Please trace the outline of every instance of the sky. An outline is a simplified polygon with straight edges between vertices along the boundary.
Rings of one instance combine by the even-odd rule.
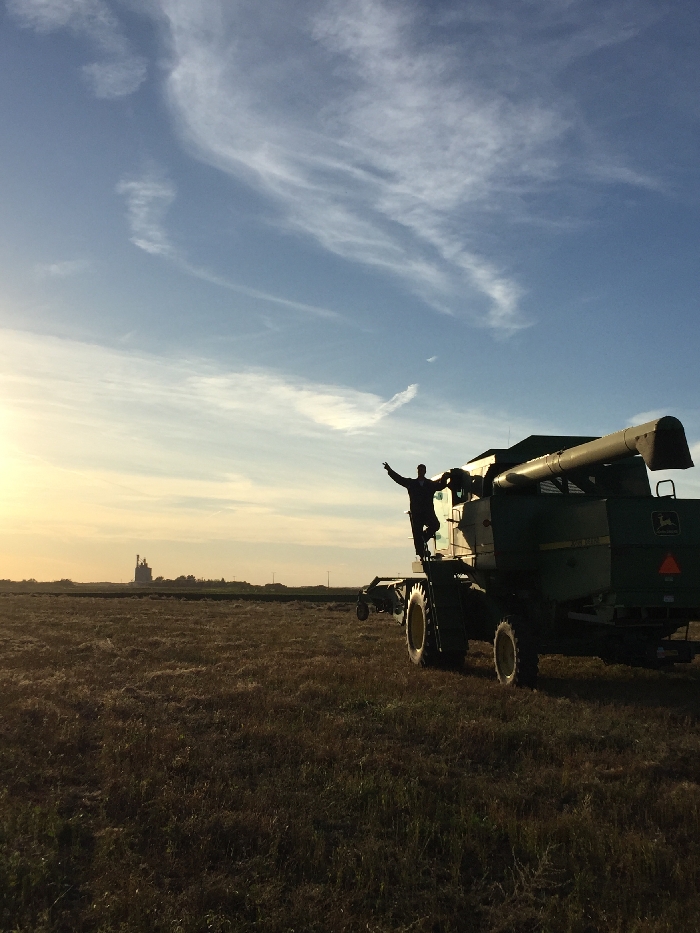
[[[636,0],[5,0],[0,10],[0,489],[0,578],[129,581],[139,552],[158,574],[302,584],[362,585],[376,575],[409,573],[412,553],[405,492],[386,477],[383,460],[407,476],[423,461],[432,475],[532,434],[603,435],[666,413],[682,419],[696,460],[700,464],[700,306],[700,24],[695,3]],[[699,469],[675,475],[679,495],[700,496]]]

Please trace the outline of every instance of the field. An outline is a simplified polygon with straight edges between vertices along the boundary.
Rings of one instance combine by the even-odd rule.
[[[463,671],[421,671],[408,664],[400,627],[377,616],[358,624],[351,605],[112,599],[13,595],[0,598],[0,928],[4,931],[198,931],[340,931],[415,933],[538,931],[655,933],[700,930],[700,664],[670,674],[611,666],[590,660],[543,659],[538,691],[509,691],[495,684],[488,645],[474,642]]]

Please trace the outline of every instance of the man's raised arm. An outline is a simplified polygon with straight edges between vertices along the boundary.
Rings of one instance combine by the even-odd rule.
[[[393,481],[402,486],[406,488],[408,487],[408,479],[403,477],[392,469],[387,462],[384,462],[383,466]]]

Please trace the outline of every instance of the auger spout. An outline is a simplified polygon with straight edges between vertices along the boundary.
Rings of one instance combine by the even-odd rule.
[[[638,426],[628,428],[575,447],[555,452],[507,469],[493,480],[494,486],[503,489],[513,488],[540,481],[575,470],[640,454],[650,471],[666,469],[688,469],[694,465],[690,453],[683,425],[676,417],[665,416]]]

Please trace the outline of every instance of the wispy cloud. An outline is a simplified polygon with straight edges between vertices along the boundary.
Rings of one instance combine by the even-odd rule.
[[[369,429],[416,397],[419,386],[413,384],[386,401],[373,394],[335,386],[292,383],[270,374],[244,373],[192,379],[192,385],[208,406],[238,412],[268,408],[275,412],[277,417],[299,416],[315,425],[349,433],[355,433]]]
[[[100,52],[102,57],[97,61],[83,66],[82,71],[97,98],[117,98],[129,95],[138,89],[146,77],[147,69],[146,60],[134,52],[116,16],[104,0],[7,0],[7,9],[23,25],[41,32],[49,32],[59,29],[68,29],[74,34],[88,39]]]
[[[332,310],[307,303],[288,299],[234,282],[203,267],[195,265],[180,256],[177,261],[179,266],[186,272],[198,278],[236,293],[243,295],[287,309],[316,317],[339,321],[343,319],[342,315]]]
[[[154,0],[146,7],[165,36],[168,97],[181,139],[195,155],[258,190],[275,205],[280,229],[310,238],[325,250],[394,277],[440,312],[464,316],[505,336],[531,324],[522,311],[524,293],[506,244],[514,222],[568,223],[544,210],[571,184],[619,184],[658,188],[658,182],[606,149],[588,128],[561,75],[580,59],[634,36],[660,12],[651,0],[578,0],[574,3],[474,0],[468,4],[434,5],[386,0],[265,0],[265,4],[249,0]],[[145,63],[134,52],[108,0],[7,0],[8,9],[25,25],[44,31],[66,28],[93,41],[102,57],[84,70],[98,96],[119,96],[134,90],[145,77]],[[124,182],[120,190],[128,197],[134,243],[152,254],[188,263],[174,248],[160,221],[175,192],[170,183],[156,177]],[[211,271],[190,263],[188,272],[245,293],[254,294]]]
[[[214,31],[213,24],[227,19],[219,3],[203,1],[192,6],[165,3],[175,61],[167,87],[183,132],[201,157],[259,186],[284,207],[284,225],[314,237],[325,248],[348,259],[372,265],[399,277],[431,304],[448,313],[466,312],[499,330],[512,331],[524,325],[516,304],[520,290],[498,266],[467,245],[474,236],[464,232],[463,207],[484,197],[499,164],[561,131],[557,119],[534,104],[509,116],[459,85],[444,49],[417,49],[410,37],[410,15],[371,1],[324,5],[321,15],[311,22],[299,8],[296,12],[308,30],[304,49],[288,48],[280,63],[264,59],[256,64],[247,48],[249,22],[236,17],[226,25],[241,28],[243,35]],[[298,88],[299,54],[308,56],[303,66],[311,75],[324,58],[329,91],[321,92],[319,75],[310,82],[321,98],[288,108],[289,85]]]
[[[422,401],[415,384],[389,398],[343,386],[314,382],[269,369],[226,368],[205,358],[165,357],[3,329],[0,342],[0,417],[8,441],[13,433],[20,444],[32,435],[34,451],[66,466],[128,473],[213,478],[232,472],[257,477],[257,482],[273,482],[282,469],[302,476],[308,470],[332,468],[345,484],[352,473],[360,484],[368,457],[382,484],[381,463],[388,453],[411,464],[418,452],[426,456],[454,466],[493,440],[494,432],[504,431],[497,415],[464,409],[458,437],[453,428],[456,413],[430,399]],[[319,491],[305,480],[311,512]],[[337,488],[333,501],[348,501],[347,492]]]
[[[575,110],[547,84],[547,74],[604,45],[632,36],[640,16],[613,3],[597,13],[581,4],[530,4],[518,14],[518,4],[469,4],[448,28],[422,5],[371,0],[326,0],[315,5],[269,2],[263,8],[245,1],[234,6],[215,0],[160,0],[170,53],[169,97],[183,137],[198,156],[260,189],[282,208],[282,226],[312,237],[328,251],[391,273],[442,312],[466,315],[504,334],[527,325],[519,307],[523,291],[493,248],[493,217],[523,212],[524,199],[559,182],[576,122]],[[638,185],[643,179],[619,166],[617,177]],[[588,160],[589,174],[611,174],[594,160]]]
[[[226,370],[206,359],[166,358],[5,330],[0,341],[0,418],[4,440],[0,458],[3,475],[0,506],[3,536],[35,534],[95,542],[110,538],[190,541],[208,539],[357,548],[366,546],[368,524],[376,523],[372,538],[376,548],[400,543],[407,533],[400,511],[384,501],[386,479],[380,468],[387,442],[387,431],[403,438],[412,432],[394,422],[418,395],[414,385],[388,399],[336,385],[319,384],[271,371]],[[400,520],[381,524],[377,510]]]
[[[131,243],[151,254],[173,259],[176,254],[163,225],[164,215],[175,198],[176,190],[172,182],[152,172],[137,179],[122,180],[117,187],[118,192],[126,197],[129,224],[131,229]]]
[[[327,319],[339,320],[341,315],[329,309],[281,297],[237,283],[206,268],[192,263],[187,259],[183,252],[174,246],[164,223],[166,213],[176,196],[175,185],[160,172],[152,170],[136,178],[122,180],[117,187],[117,192],[125,196],[132,244],[149,253],[173,261],[182,271],[215,285],[240,294],[284,308]]]
[[[388,458],[404,473],[420,460],[436,470],[460,464],[493,439],[494,416],[461,409],[459,436],[454,433],[455,412],[422,399],[413,385],[389,398],[340,386],[316,383],[269,370],[225,369],[207,359],[167,358],[3,329],[0,341],[0,423],[2,427],[0,514],[3,535],[56,537],[55,552],[63,553],[66,540],[97,542],[107,539],[178,541],[210,540],[357,549],[398,547],[398,554],[409,548],[403,492],[388,483],[380,464]]]
[[[6,388],[19,382],[29,385],[41,383],[42,376],[52,381],[51,404],[60,407],[65,401],[81,399],[86,409],[97,403],[106,422],[120,411],[126,414],[139,399],[139,404],[153,410],[169,407],[192,416],[198,413],[215,418],[233,419],[239,423],[256,424],[279,435],[309,437],[309,431],[351,434],[371,429],[417,397],[418,386],[413,384],[388,399],[340,385],[329,385],[291,377],[269,370],[246,368],[227,371],[207,360],[170,360],[103,348],[77,342],[4,331],[5,347],[22,347],[21,360],[9,363],[14,353],[6,349],[6,368],[0,378],[0,384]],[[113,407],[111,414],[105,407],[107,398]]]
[[[105,99],[118,98],[129,95],[136,91],[146,78],[146,61],[138,57],[126,57],[108,59],[83,66],[82,71],[85,78],[91,86],[96,97]]]
[[[628,425],[634,427],[660,418],[666,415],[672,414],[672,409],[655,409],[651,410],[640,412],[632,416],[628,419]]]
[[[35,265],[36,274],[40,277],[55,277],[64,278],[76,275],[88,269],[91,264],[86,260],[65,260],[48,263],[39,263]]]

